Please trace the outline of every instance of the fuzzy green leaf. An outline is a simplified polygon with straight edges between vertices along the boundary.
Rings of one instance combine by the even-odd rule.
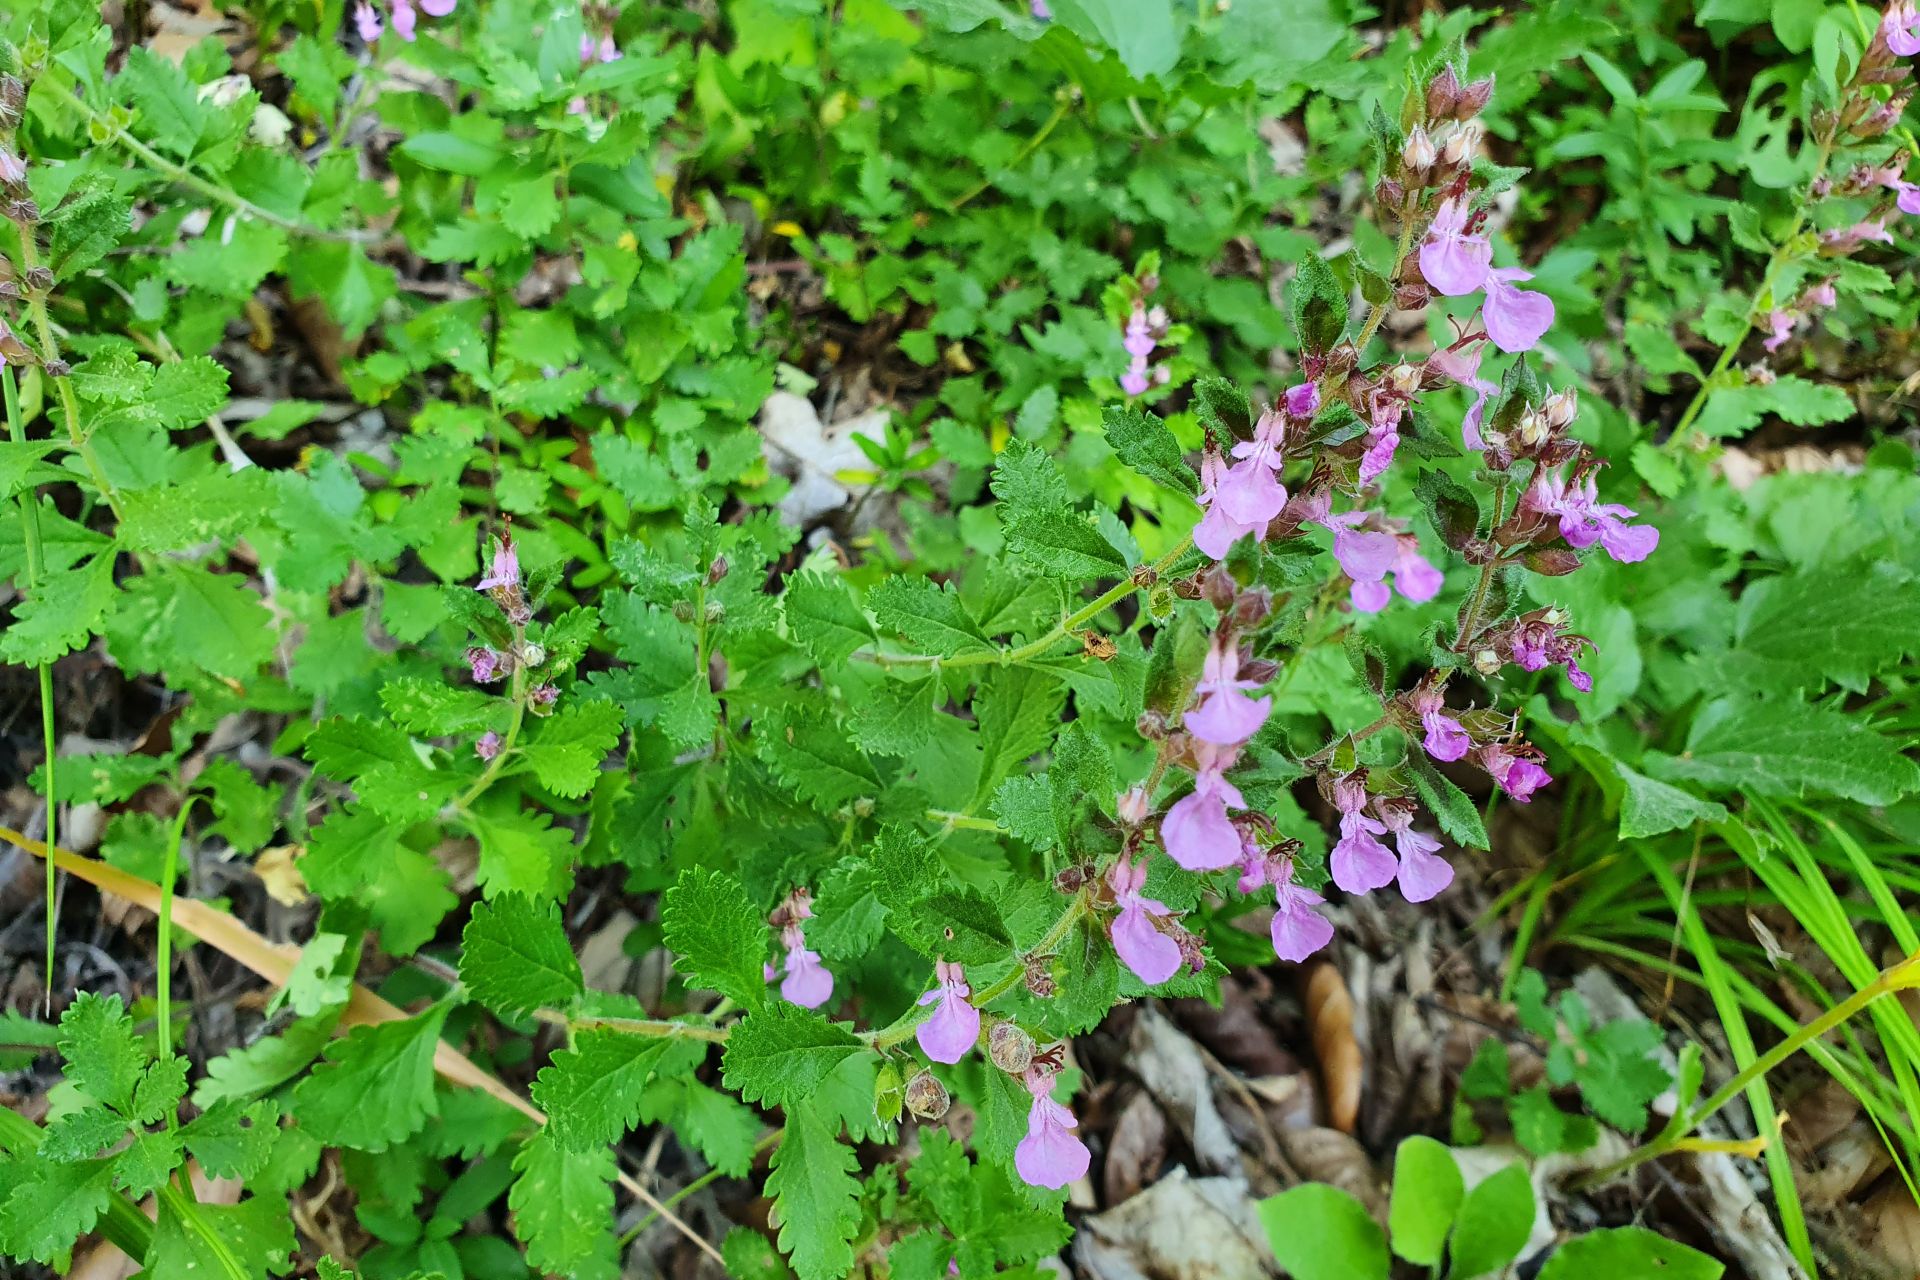
[[[731,874],[694,866],[684,870],[662,898],[661,915],[665,945],[675,954],[675,966],[692,985],[710,988],[751,1009],[764,1000],[763,964],[768,951],[767,924],[742,885]]]
[[[460,962],[460,979],[477,1000],[496,1011],[511,1015],[527,1015],[543,1007],[566,1008],[585,991],[582,973],[562,923],[558,904],[548,900],[537,901],[519,894],[506,894],[476,906],[463,932]]]

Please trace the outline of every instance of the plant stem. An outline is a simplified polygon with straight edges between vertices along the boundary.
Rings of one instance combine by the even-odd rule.
[[[610,1017],[567,1018],[560,1015],[549,1017],[543,1015],[543,1019],[576,1029],[604,1029],[637,1036],[699,1040],[710,1043],[726,1043],[728,1032],[726,1028],[703,1027],[671,1020]]]
[[[42,723],[47,810],[47,845],[58,845],[58,805],[56,779],[57,731],[51,682],[51,663],[37,663],[36,670]],[[30,598],[38,598],[43,579],[43,561],[38,519],[39,487],[31,486],[17,495],[21,513],[26,588]],[[55,964],[57,871],[51,859],[46,864],[45,907],[45,1010],[51,1016]],[[0,363],[0,385],[10,440],[17,445],[26,443],[24,420],[12,367]]]
[[[940,822],[950,829],[961,829],[1006,834],[1008,829],[991,819],[979,817],[955,811],[929,808],[925,812],[925,816],[928,821]]]
[[[711,1169],[661,1202],[663,1207],[669,1209],[723,1176],[719,1169]],[[660,1217],[659,1212],[652,1212],[621,1236],[618,1248],[622,1252]],[[761,1154],[779,1143],[784,1138],[785,1128],[777,1128],[761,1139],[754,1148],[754,1155]]]
[[[1362,353],[1392,307],[1392,298],[1385,302],[1373,304],[1354,345],[1356,351]],[[1395,276],[1399,274],[1400,265],[1405,260],[1414,235],[1413,219],[1403,218],[1402,230],[1398,239],[1392,269]]]
[[[1576,1190],[1599,1186],[1621,1173],[1681,1148],[1688,1134],[1767,1073],[1886,995],[1920,985],[1920,950],[1885,970],[1871,983],[1814,1020],[1804,1024],[1729,1079],[1707,1099],[1690,1110],[1684,1122],[1673,1126],[1659,1137],[1575,1183]]]
[[[49,376],[59,396],[71,445],[81,457],[97,490],[118,521],[122,517],[118,492],[106,475],[97,454],[81,429],[78,403],[69,376]],[[25,294],[40,346],[39,355],[42,363],[60,360],[60,354],[48,311],[45,290],[28,289]],[[40,266],[35,228],[27,224],[18,224],[21,274],[25,278]]]
[[[67,100],[89,123],[103,129],[111,140],[121,146],[150,168],[212,200],[292,234],[312,239],[365,243],[377,239],[370,233],[321,229],[273,212],[167,158],[132,136],[106,115],[95,110],[77,94]]]
[[[1775,274],[1786,260],[1791,248],[1807,221],[1809,210],[1808,193],[1804,192],[1796,208],[1793,224],[1773,249],[1759,285],[1749,302],[1740,331],[1723,346],[1712,368],[1702,381],[1663,446],[1670,451],[1682,448],[1689,428],[1704,408],[1706,402],[1737,355],[1751,330],[1753,318],[1762,298],[1770,292]],[[1840,131],[1835,127],[1821,140],[1814,170],[1815,182],[1825,174]]]
[[[158,933],[158,964],[156,981],[159,1024],[158,1031],[159,1058],[164,1061],[172,1056],[171,1036],[172,1032],[170,1003],[172,919],[179,858],[187,820],[195,799],[189,795],[183,802],[175,818],[170,832],[159,886],[160,894]],[[167,1117],[169,1129],[173,1127],[176,1117],[170,1110]]]
[[[1057,101],[1054,111],[1007,164],[1000,166],[996,173],[1015,168],[1031,156],[1072,109],[1073,99],[1068,95],[1056,93]],[[944,206],[949,213],[956,212],[992,186],[994,178],[990,175]]]
[[[526,667],[517,657],[525,648],[525,628],[516,625],[514,640],[514,669],[510,679],[509,695],[512,702],[511,719],[496,754],[486,765],[478,779],[453,803],[456,810],[464,811],[481,795],[498,775],[513,748],[524,723],[528,693],[526,686]]]
[[[1129,577],[1062,620],[1055,628],[1036,640],[1013,648],[1000,647],[986,651],[950,656],[919,654],[896,655],[862,651],[852,656],[884,666],[916,664],[935,665],[943,669],[989,665],[1012,666],[1039,656],[1074,630],[1141,588],[1144,584]],[[1151,566],[1151,580],[1158,580],[1192,545],[1190,536]]]

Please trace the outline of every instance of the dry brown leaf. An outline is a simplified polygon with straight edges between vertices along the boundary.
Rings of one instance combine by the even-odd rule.
[[[1920,1276],[1920,1207],[1902,1182],[1892,1180],[1862,1206],[1868,1247],[1891,1265],[1898,1275]]]
[[[1331,963],[1320,961],[1310,966],[1305,974],[1303,1000],[1311,1038],[1320,1070],[1330,1125],[1344,1133],[1353,1133],[1357,1119],[1362,1087],[1362,1053],[1356,1037],[1354,1004],[1341,974]]]
[[[269,847],[257,856],[252,865],[271,898],[285,907],[298,907],[308,899],[308,887],[297,865],[297,859],[305,853],[304,846],[289,844]]]
[[[1330,1128],[1320,1127],[1293,1131],[1282,1131],[1279,1136],[1286,1157],[1303,1181],[1327,1183],[1347,1192],[1365,1205],[1374,1217],[1385,1223],[1387,1201],[1383,1184],[1368,1153],[1352,1136]]]
[[[1116,1205],[1130,1199],[1154,1178],[1167,1152],[1167,1121],[1148,1093],[1138,1091],[1122,1109],[1109,1137],[1103,1172],[1103,1188],[1107,1205]]]

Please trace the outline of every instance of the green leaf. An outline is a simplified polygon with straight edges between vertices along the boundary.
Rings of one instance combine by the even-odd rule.
[[[558,898],[564,894],[570,881],[573,846],[569,830],[553,826],[547,812],[518,809],[518,797],[508,797],[513,807],[496,804],[470,809],[465,818],[480,847],[477,878],[489,896],[515,892],[538,898]]]
[[[772,1002],[750,1014],[732,1027],[723,1059],[723,1082],[747,1101],[785,1105],[806,1100],[846,1058],[865,1049],[861,1041],[844,1026],[832,1023],[820,1014],[782,1002]]]
[[[1073,509],[1056,465],[1048,454],[1025,442],[1014,442],[1002,453],[993,478],[993,492],[1001,500],[1000,516],[1010,549],[1048,574],[1075,579],[1125,574],[1129,568],[1125,558],[1087,519]]]
[[[1024,666],[997,670],[984,681],[974,707],[979,724],[983,757],[975,791],[975,805],[983,804],[998,788],[1002,780],[1025,761],[1048,745],[1059,722],[1064,696],[1063,687],[1046,674]]]
[[[585,992],[582,973],[562,923],[558,903],[548,900],[537,901],[518,894],[506,894],[476,906],[463,932],[460,962],[460,981],[482,1004],[507,1015],[527,1015],[543,1007],[565,1008]]]
[[[1445,834],[1464,847],[1487,849],[1491,846],[1478,808],[1462,789],[1435,769],[1423,752],[1414,752],[1408,756],[1408,768],[1420,797]]]
[[[865,616],[842,581],[817,573],[799,573],[788,578],[782,602],[789,634],[823,666],[845,661],[852,653],[872,643],[872,630]]]
[[[67,1079],[88,1096],[126,1115],[132,1112],[134,1093],[149,1063],[149,1055],[135,1036],[132,1019],[117,994],[105,996],[82,991],[62,1015],[57,1048],[65,1061]]]
[[[289,1024],[280,1034],[267,1036],[208,1061],[206,1073],[194,1087],[193,1100],[196,1106],[211,1109],[224,1101],[245,1099],[269,1091],[292,1079],[320,1054],[330,1040],[339,1015],[335,1010],[311,1018],[301,1019]]]
[[[450,1006],[442,1002],[411,1018],[357,1027],[327,1049],[324,1062],[294,1088],[291,1110],[302,1128],[324,1143],[379,1153],[417,1132],[438,1111],[434,1091],[434,1057]]]
[[[94,1105],[70,1112],[47,1124],[36,1153],[43,1159],[69,1163],[94,1157],[105,1148],[119,1143],[127,1136],[128,1123],[107,1107]]]
[[[191,1206],[192,1222],[183,1221],[171,1198],[163,1200],[150,1251],[145,1261],[151,1275],[213,1277],[223,1280],[262,1280],[287,1272],[295,1245],[293,1219],[283,1196],[255,1195],[235,1205],[198,1204]]]
[[[310,1017],[325,1009],[344,1005],[352,992],[352,973],[340,971],[339,960],[346,950],[347,939],[340,934],[321,933],[315,935],[302,949],[285,982],[268,1012],[276,1012],[282,999],[301,1017]]]
[[[868,593],[867,602],[881,630],[897,637],[913,650],[945,657],[990,649],[991,645],[977,623],[966,610],[953,584],[939,585],[928,579],[889,577]]]
[[[1293,277],[1285,288],[1291,324],[1303,351],[1310,354],[1324,354],[1340,341],[1345,329],[1348,313],[1347,295],[1329,265],[1316,253],[1309,253],[1301,259]]]
[[[75,649],[85,646],[104,620],[114,600],[113,555],[101,553],[84,566],[47,574],[27,599],[14,605],[14,619],[0,635],[0,659],[21,666],[48,665]]]
[[[412,676],[388,680],[380,691],[380,701],[392,720],[410,733],[426,737],[464,735],[495,727],[504,717],[503,699],[477,690],[454,688],[441,681]]]
[[[1437,1266],[1441,1260],[1453,1219],[1465,1195],[1464,1180],[1452,1154],[1443,1143],[1416,1134],[1403,1140],[1395,1153],[1389,1220],[1389,1230],[1394,1254],[1421,1266]]]
[[[150,386],[140,403],[142,411],[160,426],[171,429],[200,425],[226,403],[228,395],[228,374],[226,369],[205,355],[160,365],[153,373]]]
[[[646,1037],[608,1029],[587,1027],[577,1031],[572,1048],[554,1053],[551,1063],[540,1072],[531,1091],[535,1102],[550,1115],[548,1130],[556,1142],[571,1150],[585,1151],[603,1147],[623,1136],[637,1122],[642,1096],[656,1069],[675,1042],[663,1037]]]
[[[1624,839],[1642,838],[1692,826],[1696,822],[1718,822],[1728,818],[1727,808],[1717,802],[1704,800],[1681,788],[1646,777],[1623,765],[1615,764],[1616,769],[1625,787],[1620,806],[1619,835]]]
[[[505,159],[497,147],[449,131],[423,131],[412,135],[397,147],[400,154],[426,167],[469,177],[483,177],[495,172]]]
[[[1326,1183],[1307,1183],[1254,1204],[1276,1258],[1294,1280],[1386,1280],[1391,1270],[1386,1235],[1363,1206],[1349,1194]]]
[[[675,956],[675,966],[692,985],[710,988],[749,1008],[759,1007],[765,997],[764,964],[769,945],[767,922],[739,881],[725,872],[699,867],[685,868],[661,899],[661,917],[664,943]]]
[[[112,1159],[61,1162],[29,1159],[0,1208],[0,1253],[15,1258],[51,1263],[93,1227],[100,1214],[106,1210],[113,1193]]]
[[[536,738],[521,749],[541,785],[556,794],[573,799],[585,795],[601,771],[600,765],[617,744],[625,716],[619,704],[607,699],[571,700],[557,713],[541,722]]]
[[[1736,616],[1734,660],[1769,688],[1818,689],[1826,680],[1863,694],[1874,676],[1899,664],[1920,646],[1920,579],[1881,563],[1850,572],[1811,572],[1765,579],[1749,586],[1741,596]]]
[[[541,1131],[522,1146],[512,1165],[519,1175],[508,1195],[515,1235],[525,1244],[527,1263],[541,1272],[584,1280],[616,1280],[620,1273],[619,1252],[613,1230],[614,1206],[612,1183],[618,1171],[612,1151],[603,1146],[583,1151],[570,1150],[558,1143],[548,1131]]]
[[[204,1111],[183,1130],[187,1149],[210,1176],[249,1180],[263,1169],[272,1157],[279,1134],[280,1107],[271,1099],[261,1099],[245,1105],[235,1100],[222,1101]]]
[[[709,1163],[729,1177],[745,1177],[751,1170],[762,1125],[755,1111],[727,1095],[685,1075],[657,1078],[646,1090],[639,1113],[642,1122],[668,1121],[682,1141],[698,1147]]]
[[[1012,938],[997,907],[977,890],[969,887],[956,890],[939,890],[919,900],[903,919],[897,916],[892,923],[901,938],[929,959],[942,957],[964,965],[979,965],[1007,959],[1013,950]]]
[[[1103,418],[1108,443],[1122,462],[1162,486],[1186,494],[1194,494],[1198,488],[1198,478],[1185,460],[1184,452],[1162,419],[1135,406],[1108,406]]]
[[[1865,804],[1887,804],[1920,787],[1920,767],[1866,724],[1839,711],[1795,701],[1755,701],[1732,696],[1710,704],[1694,719],[1684,756],[1648,753],[1644,766],[1657,778],[1698,781],[1713,790],[1745,791],[1768,796],[1838,795]]]
[[[1724,1264],[1696,1250],[1664,1238],[1645,1228],[1628,1227],[1597,1229],[1572,1238],[1560,1245],[1539,1272],[1538,1280],[1606,1280],[1656,1276],[1661,1280],[1717,1280],[1726,1272]]]
[[[829,812],[858,797],[877,797],[884,788],[871,760],[850,742],[842,728],[819,716],[796,719],[783,730],[771,724],[758,741],[760,753],[777,774],[800,797]]]
[[[1452,1231],[1448,1280],[1468,1280],[1501,1269],[1516,1258],[1528,1239],[1534,1223],[1535,1200],[1527,1169],[1516,1163],[1494,1173],[1473,1187],[1462,1203]]]
[[[1768,384],[1749,384],[1712,390],[1694,425],[1697,430],[1712,437],[1738,436],[1759,425],[1771,413],[1798,427],[1821,425],[1850,418],[1856,412],[1851,398],[1840,387],[1814,383],[1794,375],[1785,375]]]
[[[860,1223],[858,1160],[853,1150],[837,1140],[835,1129],[812,1106],[802,1103],[788,1108],[785,1136],[774,1155],[765,1190],[774,1198],[774,1214],[779,1222],[778,1244],[788,1255],[800,1280],[840,1280],[851,1273],[854,1261],[851,1240]]]

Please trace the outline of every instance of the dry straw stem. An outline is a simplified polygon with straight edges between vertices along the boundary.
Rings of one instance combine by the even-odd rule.
[[[298,947],[268,941],[236,918],[192,898],[174,898],[171,922],[278,987],[284,984],[300,954]],[[82,855],[56,847],[52,854],[54,865],[108,893],[117,895],[159,915],[162,897],[159,885]],[[451,1083],[482,1090],[543,1126],[547,1115],[449,1044],[437,1043],[434,1062],[436,1071]],[[406,1019],[408,1013],[355,982],[339,1024],[340,1029]],[[618,1172],[619,1183],[654,1214],[668,1222],[713,1259],[725,1265],[717,1249],[628,1173]],[[37,857],[47,857],[47,845],[0,826],[0,839]]]

